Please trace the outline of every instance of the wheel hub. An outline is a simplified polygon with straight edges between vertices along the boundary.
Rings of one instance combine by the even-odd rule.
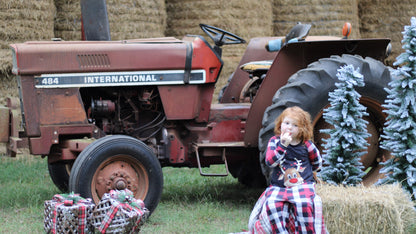
[[[115,188],[118,190],[123,190],[127,187],[126,185],[126,181],[125,181],[121,179],[119,180],[115,183]]]
[[[109,160],[100,165],[95,175],[95,184],[92,185],[92,190],[96,192],[93,194],[94,200],[99,200],[101,196],[105,193],[107,193],[111,190],[122,190],[127,189],[131,191],[135,194],[135,197],[143,200],[144,199],[148,189],[148,184],[145,182],[148,180],[147,175],[144,171],[146,171],[139,166],[136,166],[131,162],[124,156],[120,156]]]
[[[113,189],[122,190],[126,189],[126,188],[133,192],[133,193],[136,192],[137,188],[134,184],[134,180],[135,181],[132,177],[137,175],[138,174],[130,176],[128,172],[122,171],[118,171],[110,174],[106,176],[104,173],[100,173],[103,174],[98,178],[97,183],[98,184],[102,185],[104,181],[104,183],[106,188],[107,193],[108,192]],[[105,176],[108,178],[103,178],[103,176]]]

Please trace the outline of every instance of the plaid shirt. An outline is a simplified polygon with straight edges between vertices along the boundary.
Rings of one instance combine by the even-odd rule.
[[[316,146],[310,140],[302,142],[296,146],[290,145],[287,147],[283,146],[280,142],[280,137],[274,135],[269,141],[266,153],[265,163],[270,167],[274,168],[273,169],[271,177],[271,184],[275,186],[284,187],[284,183],[282,175],[285,173],[281,170],[285,170],[289,168],[297,168],[298,166],[303,169],[299,172],[300,176],[304,179],[304,182],[315,182],[313,175],[313,171],[318,171],[322,166],[322,158]]]
[[[304,233],[327,233],[324,224],[322,213],[322,203],[320,197],[315,194],[314,184],[304,184],[289,188],[282,188],[274,186],[268,187],[260,197],[254,207],[250,216],[248,227],[250,233]]]

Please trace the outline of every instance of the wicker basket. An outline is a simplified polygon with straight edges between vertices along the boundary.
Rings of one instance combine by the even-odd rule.
[[[44,229],[46,233],[71,233],[75,234],[82,233],[92,233],[94,228],[91,224],[92,215],[95,205],[91,199],[84,199],[76,194],[68,194],[70,195],[62,194],[58,194],[54,196],[52,200],[45,201],[44,206],[45,206],[44,213]]]
[[[95,208],[93,212],[93,218],[92,222],[94,227],[101,233],[138,233],[141,227],[147,219],[149,212],[145,207],[143,201],[135,199],[132,192],[128,190],[111,190],[110,193],[105,193],[98,205]]]

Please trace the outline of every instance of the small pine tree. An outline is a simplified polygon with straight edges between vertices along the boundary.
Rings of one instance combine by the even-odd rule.
[[[387,88],[388,95],[384,106],[388,115],[382,142],[382,147],[391,152],[392,158],[383,163],[384,167],[381,171],[387,176],[378,183],[400,182],[405,190],[412,194],[412,199],[415,199],[416,191],[416,17],[411,17],[411,26],[405,26],[403,34],[402,47],[405,51],[397,57],[394,66],[401,66],[392,72],[392,80],[389,84],[389,88]]]
[[[325,140],[325,148],[323,157],[327,166],[323,167],[321,174],[323,180],[330,184],[355,185],[360,183],[364,174],[362,170],[363,167],[360,161],[361,156],[366,153],[365,149],[367,148],[368,144],[366,140],[370,135],[366,130],[366,125],[368,122],[363,119],[363,116],[367,116],[366,107],[359,103],[360,95],[354,88],[354,86],[363,87],[364,83],[363,75],[351,65],[347,65],[338,69],[337,76],[340,82],[335,84],[337,88],[332,92],[329,93],[329,99],[331,106],[324,110],[323,116],[326,122],[333,126],[333,129],[325,129],[321,132],[329,134],[329,138]]]

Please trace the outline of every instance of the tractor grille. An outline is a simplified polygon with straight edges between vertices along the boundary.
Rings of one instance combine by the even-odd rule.
[[[80,68],[87,69],[93,68],[97,68],[110,67],[110,62],[107,54],[81,54],[77,55],[77,58]]]

